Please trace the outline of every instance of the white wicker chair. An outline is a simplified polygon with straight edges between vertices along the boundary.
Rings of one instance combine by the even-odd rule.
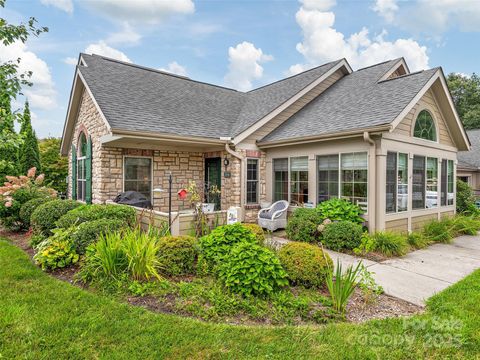
[[[286,200],[282,200],[276,202],[269,207],[260,210],[258,214],[258,225],[262,227],[271,231],[274,231],[278,229],[286,228],[287,224],[287,213],[289,204]]]

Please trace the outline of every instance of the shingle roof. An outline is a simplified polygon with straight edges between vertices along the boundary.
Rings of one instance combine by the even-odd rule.
[[[332,62],[246,93],[222,87],[191,80],[187,78],[94,55],[81,54],[87,66],[79,66],[80,71],[108,122],[113,129],[167,133],[179,135],[214,138],[235,136],[243,131],[331,69],[342,60]]]
[[[410,74],[379,82],[380,78],[399,60],[392,60],[356,71],[340,79],[323,93],[266,136],[261,142],[275,141],[340,132],[390,124],[414,98],[436,72],[437,68]]]
[[[472,167],[478,169],[480,168],[480,129],[476,129],[474,130],[470,130],[466,131],[467,134],[470,140],[471,146],[471,151],[462,151],[457,154],[459,162],[459,166]]]

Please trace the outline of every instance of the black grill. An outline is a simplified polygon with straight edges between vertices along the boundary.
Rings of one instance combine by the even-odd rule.
[[[152,204],[150,200],[144,195],[138,192],[134,191],[127,191],[122,193],[118,194],[114,200],[116,203],[128,205],[142,208],[151,209],[152,209]]]

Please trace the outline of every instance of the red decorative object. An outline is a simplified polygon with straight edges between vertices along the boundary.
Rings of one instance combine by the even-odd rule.
[[[185,200],[187,196],[188,192],[186,189],[182,189],[178,191],[178,195],[181,200]]]

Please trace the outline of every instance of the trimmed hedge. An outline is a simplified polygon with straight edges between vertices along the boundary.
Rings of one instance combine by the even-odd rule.
[[[97,241],[101,235],[106,234],[104,233],[120,230],[128,225],[121,220],[117,219],[100,219],[96,220],[85,222],[79,225],[74,233],[73,232],[72,239],[73,243],[78,254],[84,254],[87,246]]]
[[[132,207],[126,205],[100,204],[96,204],[92,205],[83,205],[71,211],[59,218],[56,224],[58,228],[68,228],[72,226],[81,224],[88,221],[103,219],[115,219],[124,221],[126,225],[133,226],[136,221],[136,210]]]
[[[31,222],[31,217],[34,211],[41,205],[45,203],[53,200],[53,198],[47,197],[38,197],[40,198],[35,198],[28,201],[21,206],[19,214],[20,219],[23,224],[24,228],[26,229],[30,228]]]
[[[323,220],[319,214],[316,209],[302,208],[296,209],[288,220],[286,232],[288,239],[295,241],[309,242],[310,243],[318,241],[320,237],[320,234],[318,230],[318,226],[322,223]]]
[[[337,222],[333,222],[326,225],[323,234],[323,238],[322,243],[328,248],[332,250],[338,251],[343,249],[352,250],[356,248],[360,245],[363,232],[362,226],[349,221],[341,221]]]
[[[159,239],[158,243],[159,249],[158,255],[161,272],[170,275],[182,275],[193,274],[195,269],[195,263],[197,252],[195,245],[196,245],[196,238],[189,236],[167,236]]]
[[[311,244],[303,243],[293,242],[287,244],[281,248],[278,254],[281,264],[287,272],[289,278],[292,283],[308,286],[320,287],[325,285],[326,278],[329,272],[333,272],[333,263],[329,255],[319,247]]]
[[[35,234],[42,234],[49,237],[52,233],[51,229],[52,230],[56,228],[56,223],[58,219],[70,211],[82,205],[81,203],[74,200],[62,200],[58,199],[47,202],[41,205],[32,213],[31,218],[31,224]]]

